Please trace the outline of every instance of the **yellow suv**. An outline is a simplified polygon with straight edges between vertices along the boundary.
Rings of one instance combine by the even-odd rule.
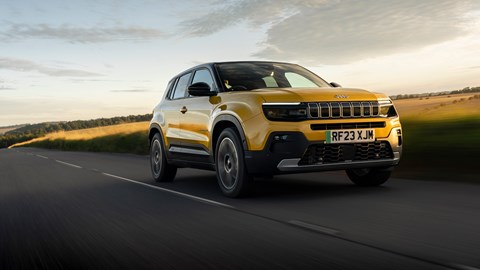
[[[338,170],[346,170],[347,175],[355,184],[363,186],[375,186],[384,183],[390,176],[393,167],[399,163],[402,150],[402,132],[399,118],[392,102],[387,96],[358,89],[343,88],[334,83],[328,83],[307,69],[295,64],[272,62],[223,62],[202,64],[185,71],[175,77],[169,82],[162,101],[155,107],[149,133],[150,145],[150,161],[153,178],[157,181],[173,181],[178,167],[190,167],[215,170],[220,188],[226,196],[235,197],[247,195],[253,186],[255,176],[270,176],[278,174]]]

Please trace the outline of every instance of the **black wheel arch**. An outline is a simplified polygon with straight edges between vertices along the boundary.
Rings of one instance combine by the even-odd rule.
[[[156,133],[157,135],[157,132],[160,136],[161,142],[164,147],[167,147],[165,143],[165,139],[163,135],[163,132],[160,126],[156,123],[152,123],[150,126],[149,131],[149,144],[151,148],[151,146],[152,140]],[[165,150],[165,156],[168,163],[171,163],[171,156],[170,152],[166,149]]]
[[[228,114],[224,114],[217,117],[214,121],[212,125],[212,131],[210,144],[210,148],[212,152],[213,157],[215,152],[216,143],[220,134],[223,129],[230,127],[234,127],[236,130],[241,140],[242,146],[244,151],[248,149],[248,145],[244,130],[242,126],[240,121],[235,116]]]
[[[150,126],[149,130],[149,134],[148,141],[149,139],[149,144],[151,147],[152,140],[156,133],[157,135],[157,132],[160,136],[161,142],[164,147],[166,145],[165,140],[161,127],[156,123],[152,123]],[[167,150],[166,153],[165,152],[168,161],[169,159],[169,154]]]
[[[149,132],[149,136],[148,138],[150,143],[156,133],[159,133],[161,138],[162,138],[162,142],[164,142],[163,134],[161,130],[160,125],[156,124],[157,123],[153,123],[150,125]]]

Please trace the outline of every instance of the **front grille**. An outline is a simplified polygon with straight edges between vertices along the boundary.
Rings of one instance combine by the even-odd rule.
[[[380,105],[378,101],[372,101],[364,102],[357,101],[359,102],[323,102],[307,103],[308,118],[313,119],[343,118],[375,117],[380,117]]]
[[[372,160],[389,159],[393,158],[393,153],[390,144],[386,141],[376,141],[374,142],[366,143],[344,144],[314,144],[309,146],[299,162],[298,165],[307,165],[324,164],[348,161],[363,161]]]
[[[351,129],[372,128],[382,128],[386,127],[386,123],[384,122],[361,122],[357,123],[339,123],[317,124],[311,124],[311,129],[314,130],[326,130],[345,129]]]

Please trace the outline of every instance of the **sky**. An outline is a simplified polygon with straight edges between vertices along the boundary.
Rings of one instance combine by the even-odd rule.
[[[297,63],[313,71],[328,81],[334,81],[346,87],[361,88],[390,95],[454,90],[470,86],[480,86],[480,1],[476,0],[243,0],[220,1],[216,0],[71,0],[16,1],[0,0],[0,126],[53,121],[85,120],[106,117],[133,115],[150,113],[161,98],[168,80],[180,72],[203,62],[246,60],[268,60]]]

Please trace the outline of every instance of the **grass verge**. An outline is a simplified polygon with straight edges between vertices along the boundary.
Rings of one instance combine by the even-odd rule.
[[[140,154],[143,155],[148,154],[149,144],[147,131],[149,126],[149,122],[137,122],[124,124],[69,131],[61,131],[48,134],[43,137],[33,139],[29,141],[13,145],[13,147],[19,147],[23,146],[62,150],[67,151],[108,152]]]
[[[442,180],[473,181],[479,182],[480,178],[480,174],[478,170],[480,149],[480,117],[434,120],[428,120],[402,119],[403,134],[404,140],[403,155],[400,165],[394,170],[394,175],[398,177]]]

